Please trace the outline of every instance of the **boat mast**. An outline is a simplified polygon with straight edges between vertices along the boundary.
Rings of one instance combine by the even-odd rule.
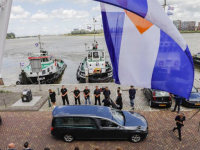
[[[94,43],[96,40],[95,41],[95,36],[96,32],[95,34],[96,30],[95,31],[96,24],[95,26],[96,21],[94,17],[93,19],[93,23],[94,29]]]

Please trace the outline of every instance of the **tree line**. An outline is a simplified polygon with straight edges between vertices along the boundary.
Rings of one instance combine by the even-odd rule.
[[[15,38],[15,34],[11,32],[12,33],[7,33],[6,39],[14,39]]]
[[[72,36],[73,35],[80,34],[95,34],[93,33],[98,34],[102,34],[103,32],[103,30],[101,29],[94,31],[90,31],[82,29],[82,30],[71,31]]]

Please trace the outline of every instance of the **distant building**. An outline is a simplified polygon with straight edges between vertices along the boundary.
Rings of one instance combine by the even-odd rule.
[[[179,31],[195,31],[195,29],[196,21],[188,21],[174,20],[173,22],[176,27]],[[199,25],[199,31],[200,29],[200,23]]]
[[[180,30],[181,28],[181,20],[174,20],[173,22],[177,29]]]
[[[196,21],[188,21],[188,31],[195,31],[195,29]]]
[[[73,30],[75,31],[79,31],[79,29],[77,28],[75,29]]]
[[[198,24],[198,30],[200,30],[200,21]]]

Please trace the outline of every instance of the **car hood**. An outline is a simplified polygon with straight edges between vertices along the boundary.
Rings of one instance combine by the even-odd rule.
[[[125,126],[147,126],[147,122],[145,118],[141,115],[138,113],[126,111],[123,111],[125,118]]]
[[[200,103],[200,93],[191,93],[189,100],[190,101],[199,101]]]

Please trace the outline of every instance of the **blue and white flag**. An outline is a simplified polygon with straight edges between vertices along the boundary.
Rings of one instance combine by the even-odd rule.
[[[35,45],[37,48],[39,44],[37,43],[35,43]]]
[[[130,85],[155,89],[166,91],[187,98],[189,98],[194,79],[194,67],[192,58],[188,46],[183,38],[157,0],[95,0],[109,4],[101,4],[102,17],[105,37],[112,64],[114,77],[117,84]]]
[[[167,13],[168,17],[169,15],[173,15],[173,13],[169,11]]]
[[[168,10],[174,10],[174,7],[168,6]]]
[[[24,63],[20,63],[20,66],[23,67],[24,65]]]
[[[88,28],[86,29],[91,30],[91,27],[89,26],[86,27]]]

